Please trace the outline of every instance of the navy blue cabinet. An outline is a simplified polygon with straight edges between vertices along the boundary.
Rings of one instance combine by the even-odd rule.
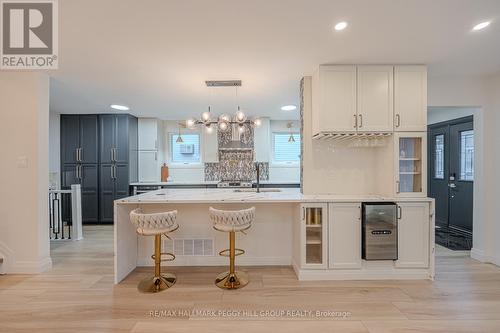
[[[103,114],[101,115],[61,115],[61,185],[63,189],[68,189],[73,184],[81,184],[82,190],[82,218],[84,223],[113,223],[113,201],[128,195],[129,183],[137,181],[137,118],[127,114]],[[66,218],[70,214],[66,211]]]
[[[105,223],[109,223],[113,222],[114,200],[128,196],[128,190],[130,182],[136,182],[138,177],[137,168],[138,160],[137,151],[138,140],[137,133],[137,118],[132,116],[123,114],[117,115],[100,115],[100,165],[99,192],[100,200],[99,213],[101,222]]]
[[[72,184],[80,184],[82,192],[82,221],[85,223],[95,223],[99,222],[98,209],[98,137],[98,115],[61,115],[60,123],[61,161],[61,189],[69,189]],[[65,202],[64,216],[65,220],[69,220],[69,202]]]

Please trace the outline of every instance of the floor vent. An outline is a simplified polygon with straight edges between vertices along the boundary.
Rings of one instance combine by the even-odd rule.
[[[163,244],[162,244],[164,252],[173,252],[177,256],[214,256],[214,239],[182,239],[176,238],[172,241],[168,240],[163,240]]]

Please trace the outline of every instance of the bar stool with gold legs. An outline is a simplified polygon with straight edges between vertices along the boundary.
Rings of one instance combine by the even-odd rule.
[[[219,274],[214,282],[219,288],[226,289],[236,289],[241,288],[248,284],[249,280],[248,275],[243,272],[235,270],[235,257],[244,254],[244,250],[235,248],[235,232],[243,232],[251,227],[251,224],[255,216],[255,207],[243,210],[233,211],[218,210],[211,207],[209,209],[209,216],[215,230],[229,233],[229,238],[230,248],[219,252],[219,255],[224,256],[228,256],[230,260],[230,264],[229,271]]]
[[[154,254],[150,257],[155,261],[155,271],[154,276],[148,276],[139,283],[138,290],[147,293],[156,293],[167,289],[176,283],[176,275],[169,273],[161,273],[161,261],[173,261],[176,255],[169,253],[161,252],[161,236],[163,235],[170,239],[168,234],[180,228],[176,221],[177,214],[177,210],[166,212],[149,214],[145,214],[139,207],[130,213],[131,222],[135,225],[137,233],[144,236],[155,236]],[[162,254],[170,257],[166,259],[161,259]]]

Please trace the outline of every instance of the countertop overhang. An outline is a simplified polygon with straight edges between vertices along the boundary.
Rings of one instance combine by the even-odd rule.
[[[433,199],[424,197],[420,198],[401,198],[387,197],[375,195],[337,195],[333,194],[309,195],[302,194],[298,188],[283,188],[278,192],[236,192],[232,189],[168,189],[168,188],[149,192],[142,194],[121,199],[115,201],[116,204],[160,203],[288,203],[319,202],[363,202],[386,201],[391,202],[412,201],[417,202],[430,201]]]

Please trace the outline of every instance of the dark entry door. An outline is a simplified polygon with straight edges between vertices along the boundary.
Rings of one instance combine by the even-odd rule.
[[[474,140],[473,121],[472,116],[458,119],[429,126],[429,196],[435,198],[436,204],[436,224],[472,233],[473,205],[474,152]]]
[[[449,226],[472,232],[473,206],[473,189],[474,167],[474,140],[473,121],[465,122],[465,123],[450,125],[450,168],[449,187],[450,189]]]

